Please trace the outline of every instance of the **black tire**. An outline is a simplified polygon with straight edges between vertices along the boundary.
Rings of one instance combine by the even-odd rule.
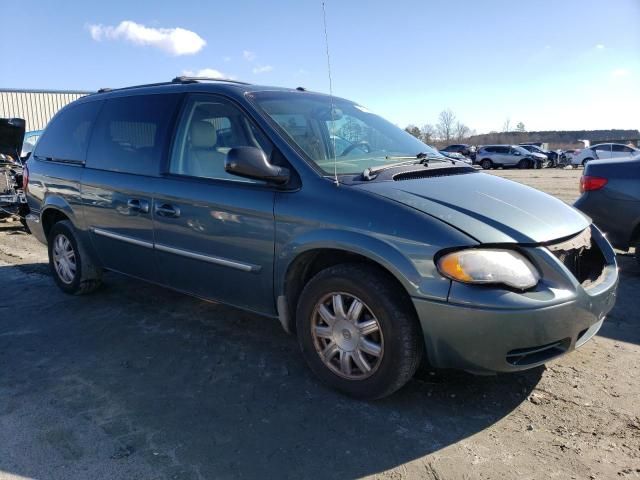
[[[56,283],[61,290],[66,293],[76,295],[88,294],[96,290],[102,284],[102,269],[97,266],[88,255],[85,248],[78,240],[73,226],[70,221],[66,220],[54,224],[47,239],[50,269]],[[65,281],[57,270],[54,264],[54,243],[59,236],[66,238],[72,248],[76,267],[75,272],[71,281]]]
[[[389,278],[387,273],[377,267],[361,264],[342,264],[323,270],[310,280],[301,294],[296,311],[296,321],[298,340],[306,362],[317,377],[332,388],[356,398],[365,399],[375,399],[387,396],[399,389],[411,379],[421,361],[424,345],[422,333],[414,311],[406,294]],[[315,317],[314,312],[317,304],[330,293],[340,293],[344,295],[352,295],[362,301],[378,321],[384,342],[383,353],[374,372],[365,378],[359,379],[344,378],[330,369],[319,356],[312,332],[312,323]]]
[[[585,158],[582,162],[582,166],[585,167],[588,162],[593,160],[593,158],[589,157]]]
[[[26,233],[31,234],[31,231],[24,217],[21,217],[20,219],[20,223],[21,223]]]
[[[530,168],[530,161],[526,159],[521,159],[516,166],[517,166],[518,169],[525,169]]]
[[[489,159],[484,159],[480,161],[480,165],[482,169],[487,170],[493,168],[493,162]]]
[[[634,246],[635,250],[635,258],[639,266],[640,266],[640,240],[638,240],[635,244]]]

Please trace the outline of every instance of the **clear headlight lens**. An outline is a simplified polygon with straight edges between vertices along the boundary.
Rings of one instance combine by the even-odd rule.
[[[535,286],[541,278],[535,268],[524,256],[513,250],[499,249],[469,249],[453,252],[442,256],[437,263],[439,271],[445,276],[453,280],[465,283],[482,284],[503,284],[515,288],[524,290]]]

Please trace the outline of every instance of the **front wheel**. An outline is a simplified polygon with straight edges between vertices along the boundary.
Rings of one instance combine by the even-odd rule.
[[[385,272],[373,266],[354,264],[343,264],[323,270],[310,280],[302,292],[296,312],[297,334],[304,358],[313,372],[325,383],[335,389],[357,398],[374,399],[387,396],[399,389],[413,376],[421,359],[423,348],[423,339],[415,313],[407,304],[406,294],[388,278]]]
[[[493,165],[491,160],[487,159],[483,159],[480,163],[481,168],[485,170],[487,170],[491,169]]]

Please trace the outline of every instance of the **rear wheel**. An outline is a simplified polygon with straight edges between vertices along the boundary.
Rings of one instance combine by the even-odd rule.
[[[485,170],[491,169],[493,166],[493,164],[491,160],[489,159],[482,159],[480,163],[481,168]]]
[[[312,371],[325,383],[333,388],[357,398],[374,399],[389,395],[401,387],[413,376],[421,359],[423,347],[423,339],[415,314],[403,300],[406,295],[378,268],[359,264],[343,264],[323,270],[310,280],[302,292],[298,305],[296,315],[298,338],[304,357]]]
[[[66,220],[55,223],[48,235],[48,248],[50,268],[57,286],[66,293],[78,295],[89,293],[97,289],[101,283],[102,271],[94,264],[77,238],[74,228],[70,221]]]

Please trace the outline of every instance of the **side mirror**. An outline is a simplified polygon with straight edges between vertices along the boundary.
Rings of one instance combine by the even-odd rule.
[[[247,178],[266,181],[277,184],[285,184],[289,179],[290,173],[287,168],[272,165],[269,161],[264,151],[256,147],[245,146],[231,148],[228,153],[225,162],[225,171],[231,174]]]
[[[516,156],[521,156],[521,153],[519,151],[515,151],[513,154]]]

